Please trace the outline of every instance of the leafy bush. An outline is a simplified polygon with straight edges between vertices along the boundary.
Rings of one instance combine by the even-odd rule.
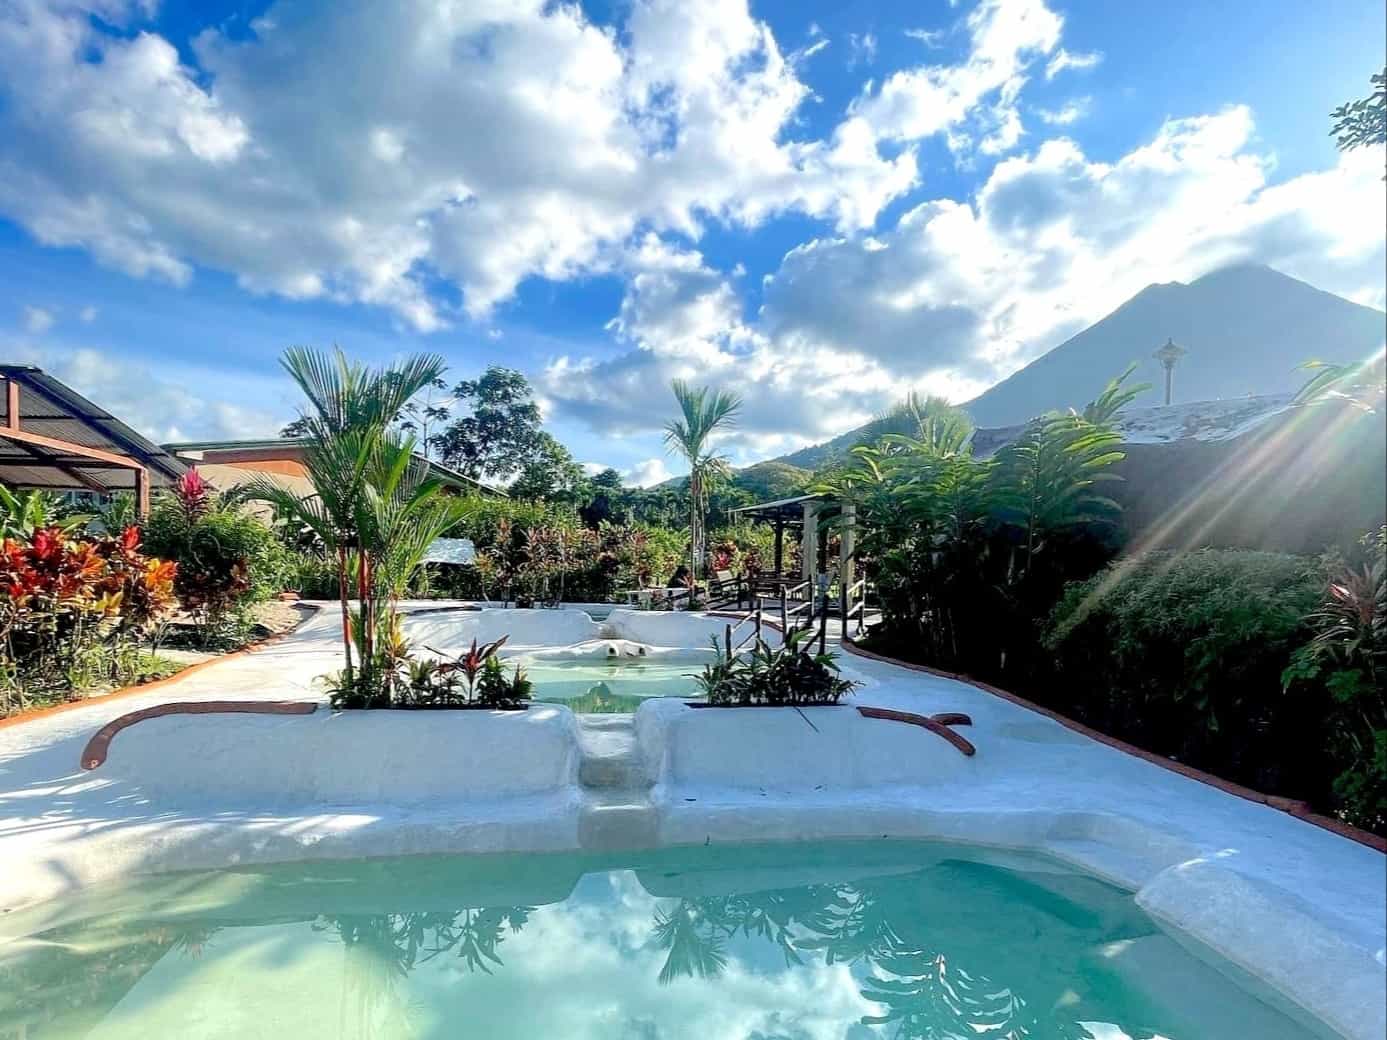
[[[947,669],[996,678],[1035,667],[1037,622],[1050,612],[1066,581],[1087,577],[1111,558],[1120,541],[1120,509],[1098,489],[1117,478],[1110,468],[1124,457],[1113,423],[1118,413],[1143,387],[1123,388],[1130,368],[1080,413],[1055,411],[1032,420],[991,459],[974,456],[971,422],[963,411],[939,399],[908,400],[900,420],[914,435],[889,434],[874,446],[854,448],[855,464],[827,476],[819,487],[856,503],[863,532],[857,554],[863,573],[878,588],[883,619],[869,640],[874,647]]]
[[[1068,586],[1043,634],[1043,644],[1053,655],[1053,678],[1037,677],[1035,697],[1104,731],[1262,789],[1312,796],[1320,794],[1319,728],[1312,703],[1281,696],[1281,676],[1296,648],[1309,636],[1305,619],[1318,603],[1321,580],[1316,562],[1307,557],[1239,550],[1204,550],[1185,554],[1160,552],[1120,561],[1092,579]]]
[[[758,637],[750,650],[742,651],[732,648],[730,625],[721,644],[714,637],[713,646],[717,653],[716,660],[706,665],[696,679],[709,704],[719,706],[775,705],[782,706],[833,704],[855,687],[855,683],[840,677],[835,653],[814,654],[804,642],[812,646],[813,635],[803,630],[788,635],[781,645],[773,648]]]
[[[1342,816],[1354,824],[1387,834],[1387,706],[1382,685],[1387,678],[1387,526],[1362,540],[1363,563],[1336,562],[1320,605],[1307,619],[1315,637],[1296,652],[1282,679],[1288,693],[1317,695],[1316,702],[1323,705],[1329,732],[1328,746],[1337,770],[1332,790]]]
[[[469,649],[454,658],[439,660],[414,657],[410,646],[403,640],[397,618],[391,627],[389,636],[372,659],[363,662],[349,678],[344,670],[328,678],[329,704],[335,709],[417,708],[452,709],[470,708],[513,709],[522,707],[531,699],[532,684],[518,663],[509,675],[497,654],[507,638],[480,645],[475,639]]]
[[[0,713],[26,706],[32,696],[61,687],[70,692],[106,680],[122,682],[141,678],[150,662],[137,643],[172,605],[176,564],[147,557],[140,549],[140,529],[130,526],[119,537],[77,538],[57,527],[36,528],[27,538],[0,540]]]
[[[181,478],[170,493],[157,496],[145,529],[146,546],[152,551],[179,564],[175,587],[180,603],[193,619],[198,641],[202,646],[235,646],[247,640],[252,623],[250,607],[277,594],[292,575],[291,557],[270,529],[255,515],[218,495],[193,469]]]

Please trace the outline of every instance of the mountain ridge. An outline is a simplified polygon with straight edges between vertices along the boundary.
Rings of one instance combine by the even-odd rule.
[[[1387,339],[1387,313],[1349,301],[1261,264],[1241,263],[1221,267],[1187,283],[1176,281],[1149,284],[1105,316],[962,405],[980,428],[1016,425],[1053,408],[1080,408],[1132,362],[1138,363],[1131,381],[1151,384],[1135,406],[1160,405],[1165,376],[1151,353],[1169,338],[1189,351],[1174,369],[1174,404],[1294,392],[1307,378],[1299,366],[1312,359],[1344,364],[1367,356]],[[813,469],[847,453],[852,446],[874,438],[888,420],[878,419],[829,440],[766,461]]]

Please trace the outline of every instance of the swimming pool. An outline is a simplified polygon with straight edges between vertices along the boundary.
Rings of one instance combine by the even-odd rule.
[[[924,843],[871,842],[669,849],[612,859],[567,855],[352,861],[164,876],[32,908],[4,922],[8,933],[32,924],[30,935],[0,946],[0,1035],[73,1040],[276,1037],[495,1038],[718,1040],[928,1038],[1295,1040],[1320,1036],[1166,936],[1123,892],[1048,860]]]
[[[534,685],[533,697],[535,701],[565,704],[578,713],[611,712],[633,712],[642,701],[654,697],[698,698],[701,694],[694,677],[712,655],[689,651],[641,656],[610,656],[518,655],[506,661],[521,664]]]

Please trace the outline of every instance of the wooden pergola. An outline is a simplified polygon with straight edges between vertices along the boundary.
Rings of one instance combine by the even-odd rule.
[[[811,580],[828,571],[826,555],[827,540],[819,537],[820,519],[840,510],[843,518],[841,558],[839,562],[840,576],[850,579],[855,538],[855,509],[852,503],[842,503],[836,496],[818,492],[729,510],[729,514],[744,519],[772,524],[775,531],[774,574],[783,578],[784,542],[786,530],[797,530],[801,543],[801,579]]]
[[[174,457],[89,400],[35,366],[0,363],[0,386],[3,390],[3,420],[0,424],[0,483],[13,488],[92,492],[105,495],[126,491],[134,493],[140,517],[148,515],[151,487],[169,484],[187,471],[185,466]]]

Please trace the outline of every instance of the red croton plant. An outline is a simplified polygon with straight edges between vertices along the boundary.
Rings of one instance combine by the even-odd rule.
[[[131,525],[116,537],[77,537],[56,527],[37,528],[27,539],[4,539],[0,544],[0,653],[21,664],[25,655],[39,653],[92,628],[93,620],[108,632],[135,633],[173,606],[176,564],[146,557],[140,550],[140,529]]]

